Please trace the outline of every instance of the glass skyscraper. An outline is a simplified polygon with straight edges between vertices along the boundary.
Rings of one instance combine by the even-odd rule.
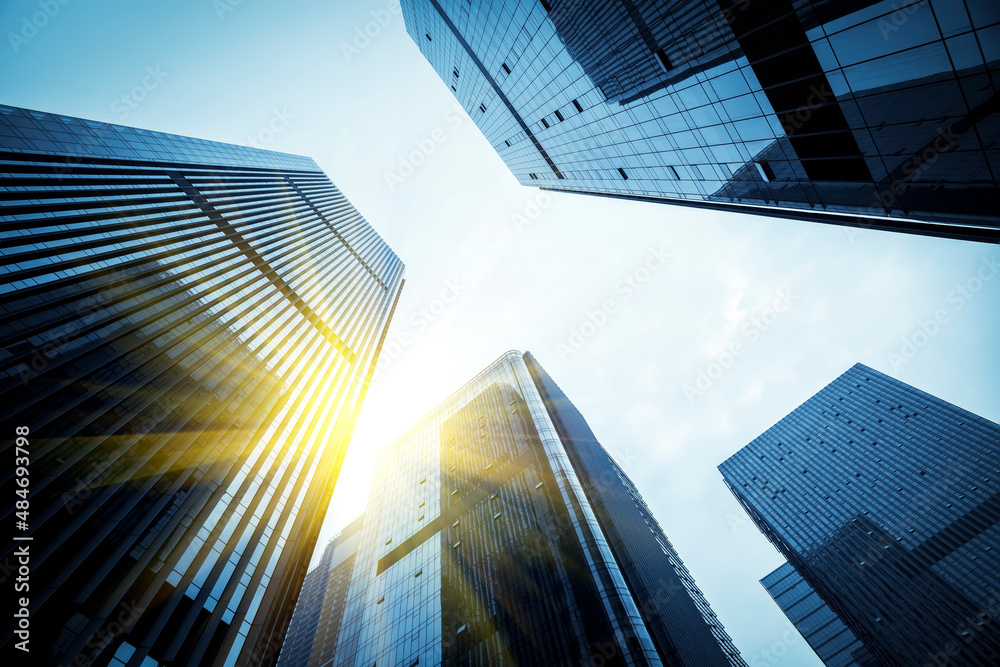
[[[373,665],[745,665],[739,654],[631,481],[598,443],[581,415],[530,355],[509,351],[380,452],[343,612],[329,613],[341,600],[328,594],[322,614],[338,626],[318,624],[316,644],[338,631],[337,651],[307,664],[369,667]],[[295,612],[307,620],[318,612],[303,603]]]
[[[513,0],[475,4],[464,0],[402,0],[403,16],[412,39],[521,183],[550,189],[665,202],[955,238],[1000,242],[999,145],[1000,10],[994,0],[923,0],[912,2],[857,0],[689,0],[682,2],[663,0]]]
[[[761,583],[779,607],[827,667],[880,667],[860,641],[789,563],[785,563],[762,579]]]
[[[311,159],[9,107],[0,107],[0,216],[4,235],[0,273],[0,412],[8,434],[28,432],[17,478],[28,478],[27,498],[18,509],[16,543],[8,542],[2,571],[10,578],[25,548],[30,551],[30,580],[23,592],[30,615],[30,656],[34,665],[261,665],[274,664],[402,283],[403,264]],[[8,656],[14,653],[18,619],[5,620]],[[15,467],[3,467],[4,487],[13,488]],[[15,526],[14,503],[5,506],[4,525]]]
[[[276,667],[306,667],[319,664],[328,664],[336,654],[339,630],[359,544],[364,516],[351,523],[329,542],[318,565],[307,574]]]
[[[767,538],[882,665],[987,665],[1000,661],[1000,469],[1000,426],[858,363],[719,466],[728,486]]]

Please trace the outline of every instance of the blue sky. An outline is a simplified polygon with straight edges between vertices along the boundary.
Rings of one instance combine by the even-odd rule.
[[[303,0],[180,0],[168,2],[5,1],[0,7],[0,103],[312,156],[408,265],[406,282],[380,371],[368,397],[321,543],[364,508],[374,452],[507,349],[531,350],[581,410],[597,434],[637,485],[750,664],[819,665],[801,639],[784,646],[786,620],[757,582],[782,560],[742,513],[715,467],[858,360],[995,421],[1000,421],[1000,251],[990,246],[573,195],[548,195],[519,185],[408,39],[401,16],[384,1],[350,3]],[[49,14],[34,31],[24,26],[48,5]],[[390,345],[408,333],[408,344]],[[726,357],[735,342],[741,353]]]

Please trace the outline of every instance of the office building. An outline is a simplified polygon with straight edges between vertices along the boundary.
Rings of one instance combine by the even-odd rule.
[[[5,230],[0,278],[0,411],[3,423],[30,429],[30,514],[17,536],[30,538],[30,650],[37,665],[270,665],[277,655],[403,280],[403,264],[311,159],[9,107],[0,107],[0,218]],[[14,527],[14,504],[6,504],[5,522]],[[13,484],[14,466],[3,470],[5,485]],[[8,543],[4,568],[11,564],[13,543]],[[7,616],[8,639],[15,620]]]
[[[318,565],[307,574],[279,658],[278,667],[306,667],[317,664],[328,664],[336,654],[338,635],[359,542],[364,516],[352,522],[329,542]]]
[[[530,354],[509,351],[379,453],[344,611],[328,616],[340,625],[335,656],[310,665],[701,665],[744,665],[739,654],[635,487],[595,438],[581,415]],[[317,635],[328,635],[332,628],[320,626]]]
[[[827,667],[879,667],[877,663],[864,646],[850,630],[796,571],[791,565],[785,563],[762,579],[761,583],[785,615]]]
[[[1000,426],[858,363],[719,466],[726,483],[757,526],[808,584],[882,665],[986,665],[1000,661],[1000,586],[995,573],[1000,572]]]
[[[885,1],[777,0],[761,3],[738,0],[605,0],[513,0],[502,3],[470,3],[465,0],[401,0],[409,36],[521,183],[543,188],[971,240],[1000,242],[1000,158],[997,90],[1000,71],[1000,14],[991,0],[901,3]]]

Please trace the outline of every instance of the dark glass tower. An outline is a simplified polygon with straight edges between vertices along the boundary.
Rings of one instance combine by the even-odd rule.
[[[319,564],[307,574],[278,661],[278,667],[304,667],[328,664],[336,654],[338,636],[360,538],[364,517],[362,516],[351,523],[329,542]]]
[[[760,529],[805,580],[883,665],[986,665],[1000,661],[1000,583],[1000,426],[858,363],[720,466],[725,481]]]
[[[867,0],[697,0],[682,2],[662,0],[512,0],[501,3],[470,3],[465,0],[401,0],[409,35],[523,185],[983,241],[1000,242],[1000,158],[997,90],[1000,73],[1000,14],[993,0],[967,0],[902,3]]]
[[[340,629],[334,660],[312,660],[311,665],[682,665],[744,665],[739,654],[630,480],[595,439],[584,419],[528,353],[508,352],[380,452],[343,616],[322,610],[340,628],[320,625],[316,638]],[[295,612],[306,617],[316,612],[301,607]]]
[[[786,563],[762,579],[761,583],[779,607],[827,667],[879,667],[877,662],[858,639],[790,564]]]
[[[30,648],[32,664],[154,665],[268,665],[275,661],[403,280],[400,261],[311,159],[0,106],[0,215],[4,237],[0,275],[0,413],[8,435],[19,425],[29,429],[29,513],[16,545],[30,548]],[[5,525],[15,526],[13,503],[5,505]],[[15,467],[3,468],[5,488],[12,487]],[[4,571],[17,561],[8,542]]]

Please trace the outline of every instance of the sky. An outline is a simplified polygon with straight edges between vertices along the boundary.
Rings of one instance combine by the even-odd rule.
[[[568,194],[546,193],[519,185],[407,36],[401,14],[387,1],[251,0],[178,0],[153,2],[60,0],[5,0],[0,5],[0,103],[311,156],[406,263],[406,283],[319,544],[364,510],[375,452],[507,350],[531,351],[585,416],[601,442],[631,476],[746,660],[752,664],[821,665],[757,582],[783,560],[745,516],[715,467],[858,361],[994,421],[1000,421],[1000,253],[995,246]]]

